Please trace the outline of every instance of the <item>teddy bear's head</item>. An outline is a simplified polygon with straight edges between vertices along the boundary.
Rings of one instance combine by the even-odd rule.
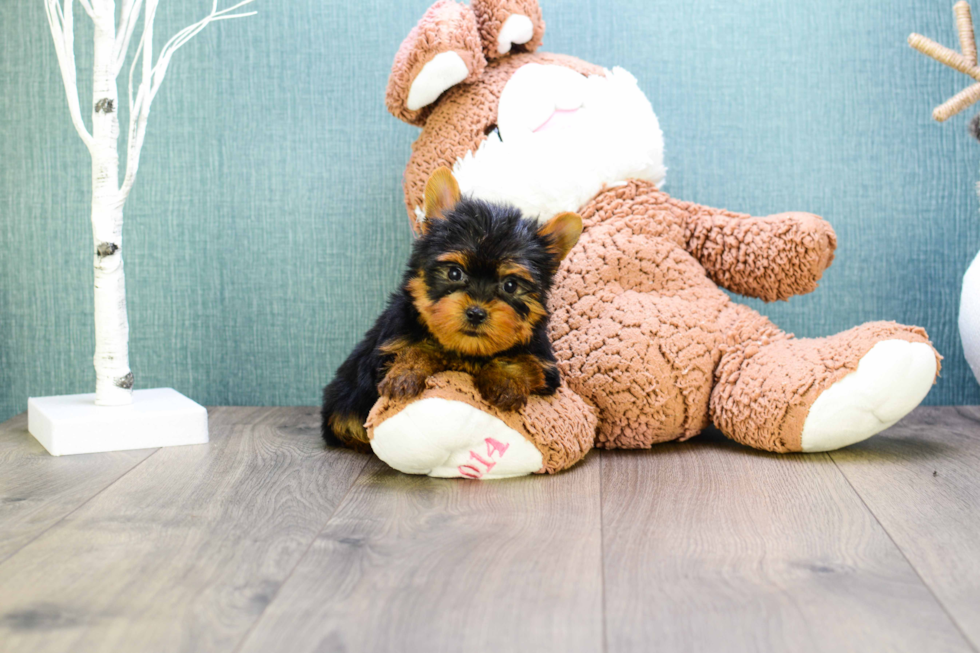
[[[665,175],[662,132],[649,102],[629,73],[619,68],[608,70],[569,56],[536,52],[545,30],[537,0],[473,0],[469,8],[452,0],[439,0],[428,11],[402,44],[396,56],[388,84],[386,103],[391,114],[422,129],[405,172],[406,206],[414,226],[424,215],[421,209],[426,179],[439,166],[451,167],[464,194],[515,205],[527,215],[546,221],[561,212],[577,210],[603,188],[634,178],[661,184]]]

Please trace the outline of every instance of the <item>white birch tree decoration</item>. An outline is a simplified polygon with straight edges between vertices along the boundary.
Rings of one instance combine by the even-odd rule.
[[[77,0],[94,25],[94,49],[91,133],[84,122],[78,93],[74,47],[74,0],[42,0],[45,9],[65,89],[71,121],[92,158],[92,192],[91,219],[94,241],[95,394],[94,404],[101,407],[132,404],[134,378],[129,366],[128,343],[129,338],[123,265],[123,209],[136,178],[150,110],[175,52],[212,22],[249,16],[257,12],[234,12],[254,0],[243,0],[221,11],[213,0],[209,15],[177,32],[161,49],[154,60],[154,24],[159,0],[122,0],[117,13],[116,0]],[[61,412],[50,402],[61,398],[30,399],[29,410],[30,431],[53,453],[81,452],[64,450],[56,452],[55,435],[38,433],[54,429]],[[119,132],[117,78],[122,71],[141,17],[142,29],[128,73],[128,119],[125,171],[120,181]],[[85,451],[151,446],[134,434],[125,442],[84,445]],[[103,410],[92,413],[95,423],[118,422],[122,414],[112,416]],[[169,389],[172,394],[204,411],[198,405]],[[161,400],[160,391],[149,390],[140,392],[158,393],[147,398]],[[147,409],[163,410],[167,406],[158,402]],[[105,424],[102,435],[112,430]],[[138,69],[139,82],[133,86]]]

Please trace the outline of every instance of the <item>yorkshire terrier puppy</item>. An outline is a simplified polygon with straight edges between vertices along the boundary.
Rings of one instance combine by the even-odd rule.
[[[426,378],[448,369],[472,374],[477,389],[487,402],[506,411],[520,409],[532,394],[553,394],[561,382],[548,334],[547,297],[560,262],[577,242],[583,226],[579,215],[563,212],[542,226],[512,207],[461,197],[458,185],[448,168],[439,168],[429,179],[425,188],[424,217],[400,289],[391,296],[387,308],[338,370],[333,381],[323,391],[322,434],[327,444],[369,449],[364,422],[380,394],[394,398],[414,398],[426,388]]]

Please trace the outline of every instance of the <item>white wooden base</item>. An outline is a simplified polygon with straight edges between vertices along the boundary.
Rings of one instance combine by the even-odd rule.
[[[94,402],[95,394],[84,394],[30,398],[28,402],[28,430],[53,456],[61,455],[208,443],[207,411],[204,407],[170,388],[134,390],[132,404],[124,406],[97,406]]]

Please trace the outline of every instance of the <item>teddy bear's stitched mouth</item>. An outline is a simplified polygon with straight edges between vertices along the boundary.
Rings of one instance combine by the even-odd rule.
[[[537,133],[547,128],[552,128],[564,124],[567,119],[581,109],[581,107],[573,109],[560,109],[556,108],[548,118],[540,125],[532,130],[533,133]]]

